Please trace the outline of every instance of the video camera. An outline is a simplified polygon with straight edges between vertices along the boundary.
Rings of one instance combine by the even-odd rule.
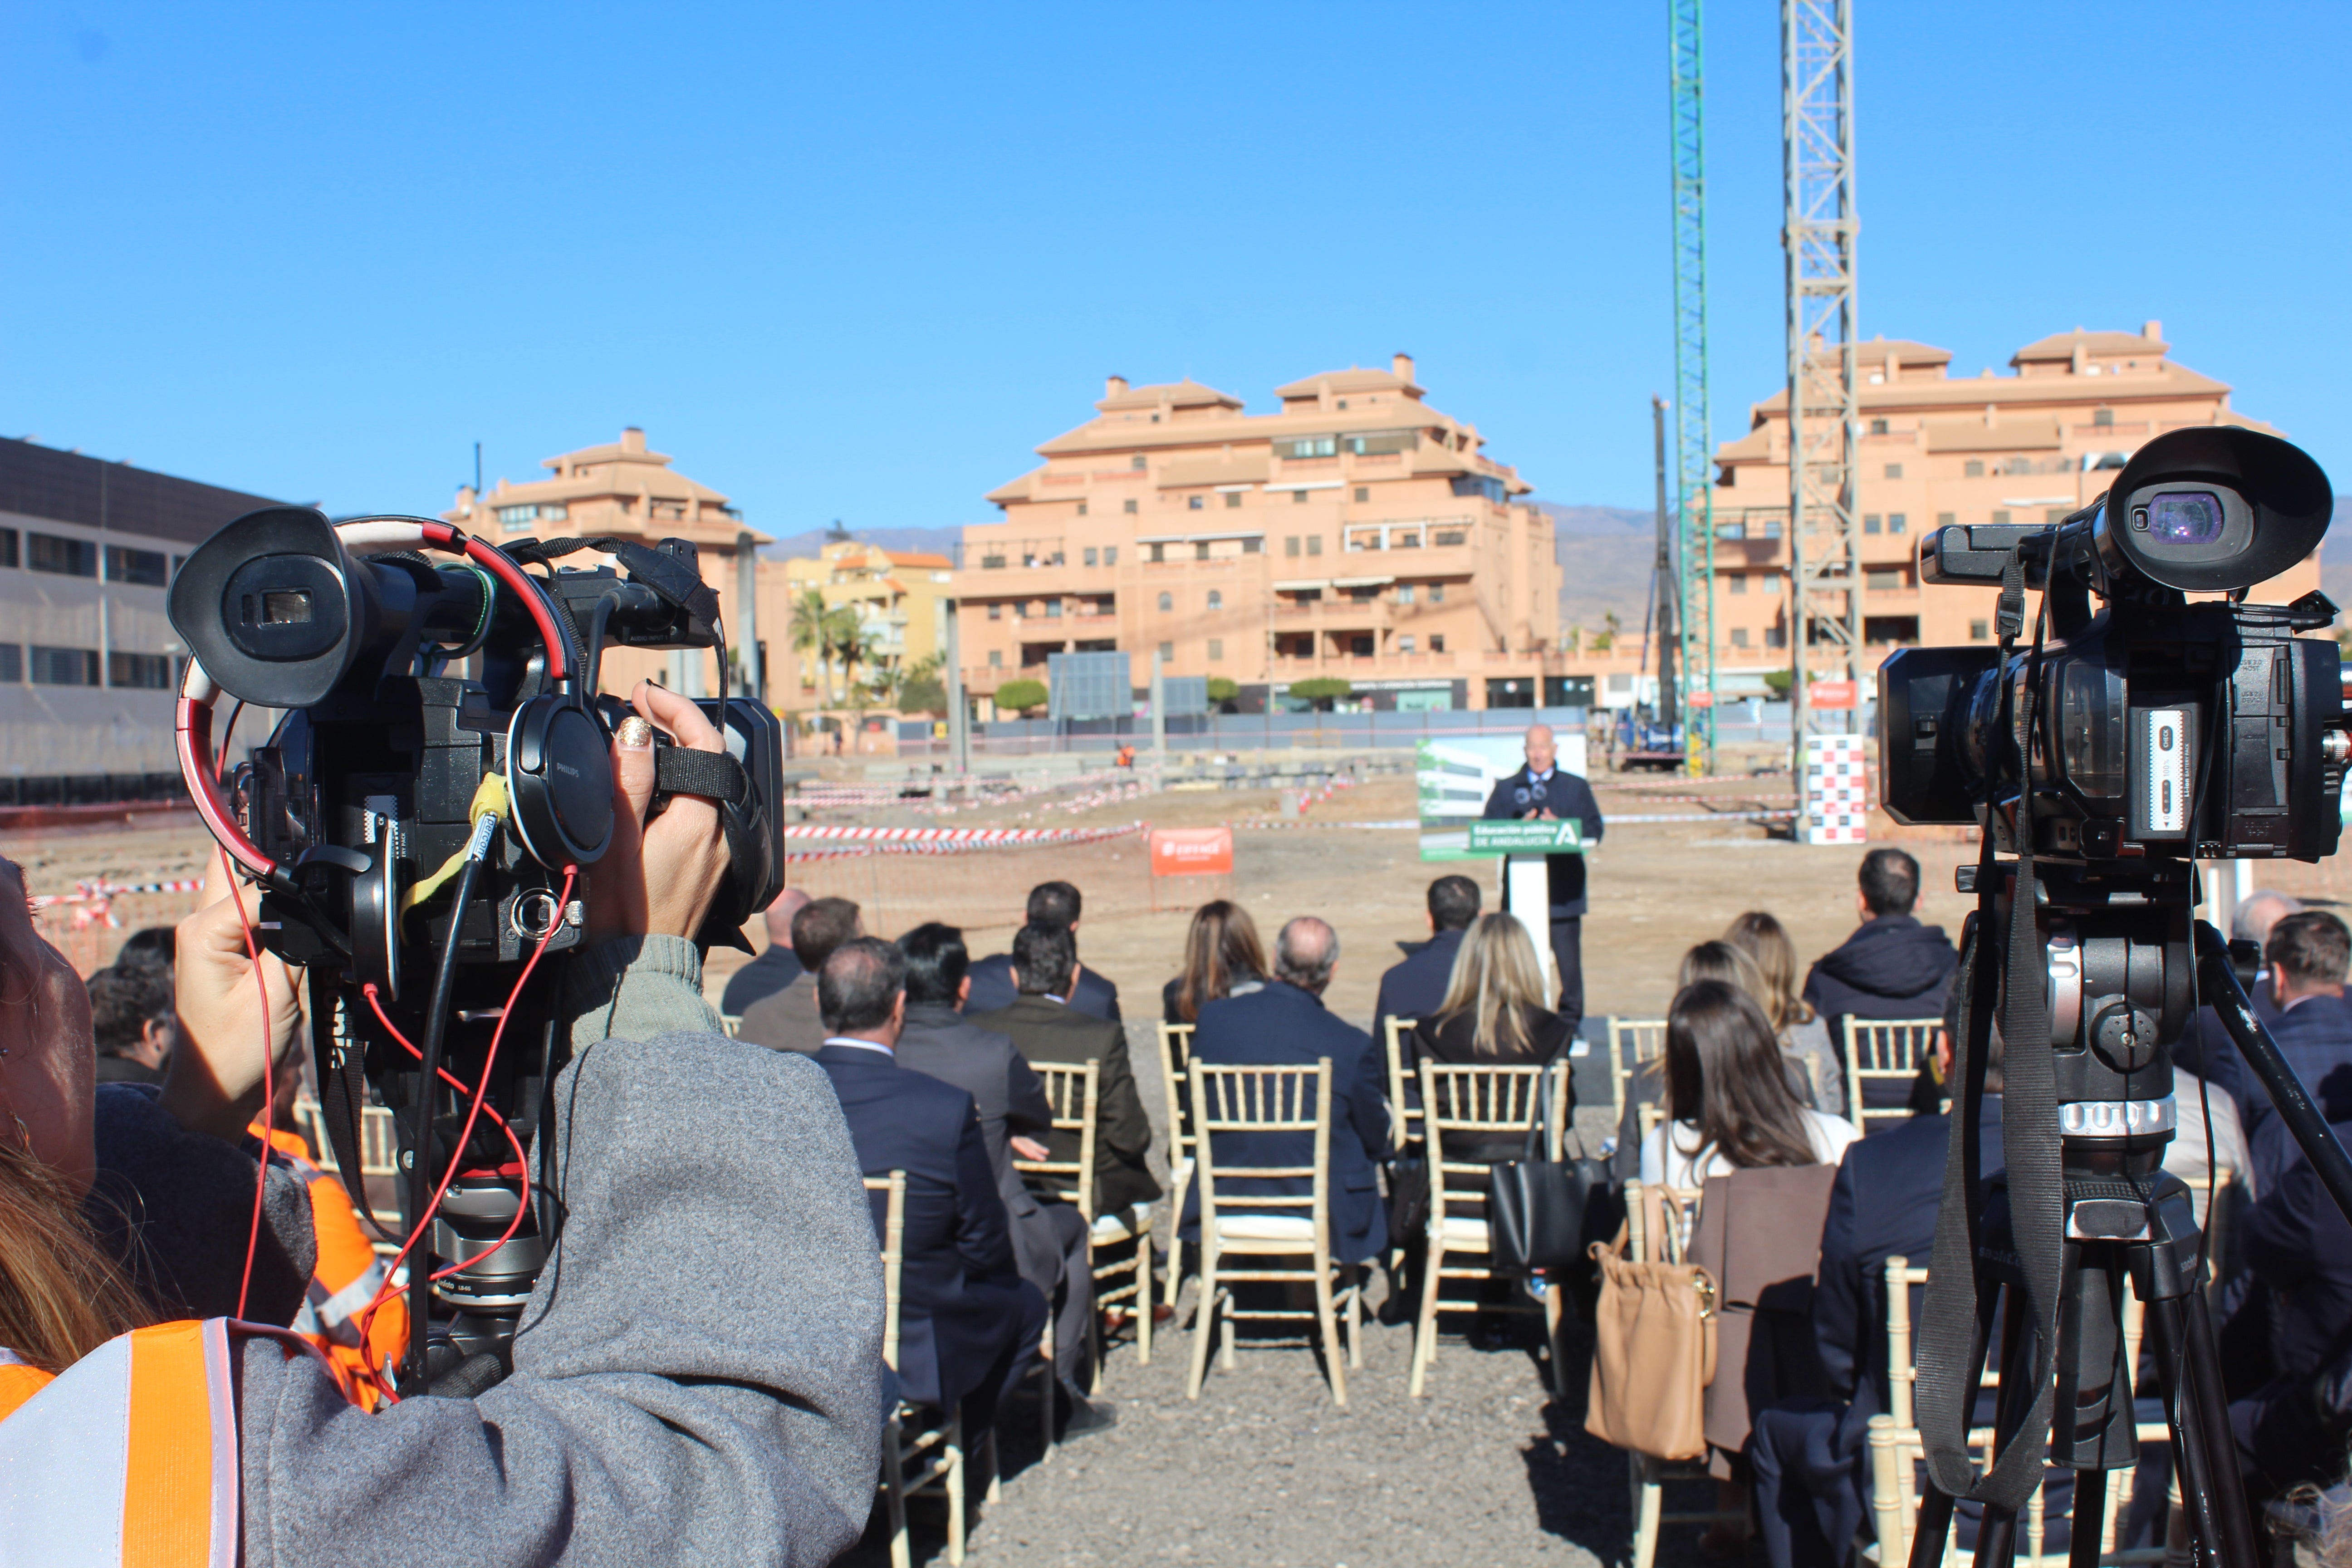
[[[336,1159],[361,1213],[362,1077],[396,1113],[405,1233],[432,1219],[411,1253],[411,1378],[424,1372],[428,1274],[447,1321],[431,1331],[458,1353],[502,1352],[561,1221],[543,1182],[526,1213],[524,1152],[568,1049],[556,1008],[562,958],[583,943],[591,870],[614,837],[611,733],[629,710],[595,691],[604,648],[714,648],[729,668],[716,593],[702,582],[693,542],[584,539],[488,543],[435,519],[372,516],[334,524],[312,509],[271,508],[234,520],[189,556],[169,589],[168,615],[192,653],[177,708],[178,759],[199,813],[242,877],[260,887],[257,940],[307,973],[313,1047]],[[723,756],[678,746],[656,731],[656,813],[679,792],[716,800],[730,848],[730,870],[697,943],[745,945],[740,930],[783,885],[781,723],[761,703],[735,697],[698,701],[728,747]],[[227,731],[246,704],[285,710],[268,743],[225,773]],[[620,563],[583,570],[553,563],[583,549]],[[214,710],[224,694],[236,702],[215,745]]]

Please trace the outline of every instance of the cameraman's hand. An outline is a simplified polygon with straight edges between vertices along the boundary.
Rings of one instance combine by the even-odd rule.
[[[302,1023],[292,972],[266,950],[258,952],[259,981],[247,945],[243,919],[257,898],[253,889],[239,886],[234,898],[223,897],[177,924],[173,981],[180,1031],[163,1085],[162,1105],[184,1128],[237,1142],[263,1105],[265,1054],[278,1073],[297,1071],[294,1051]]]
[[[730,862],[718,806],[706,797],[676,795],[659,816],[646,820],[654,787],[654,747],[649,734],[636,746],[623,743],[623,736],[636,727],[625,719],[613,750],[615,824],[611,846],[591,870],[587,940],[593,944],[616,936],[664,934],[693,938],[709,912]],[[639,716],[692,750],[723,752],[723,739],[694,701],[648,682],[640,682],[630,699]]]

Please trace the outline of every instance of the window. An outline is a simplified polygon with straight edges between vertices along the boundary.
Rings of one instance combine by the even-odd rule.
[[[1244,537],[1241,542],[1241,552],[1245,555],[1255,555],[1263,552],[1264,541],[1262,536]]]
[[[1904,476],[1904,467],[1900,462],[1885,465],[1884,474],[1885,479],[1891,480],[1900,480]]]
[[[1076,505],[1076,516],[1085,517],[1088,515],[1088,503],[1081,500]]]
[[[1211,558],[1211,545],[1209,541],[1194,541],[1194,560],[1204,561]]]
[[[1765,636],[1765,647],[1769,648],[1781,648],[1786,647],[1787,639],[1786,628],[1782,626],[1766,627]]]
[[[1213,661],[1223,660],[1223,647],[1222,640],[1217,638],[1210,638],[1207,644],[1208,658]]]
[[[2093,423],[2095,427],[2108,427],[2114,425],[2114,412],[2111,408],[2102,407],[2094,411]]]
[[[27,535],[26,565],[32,571],[93,578],[97,573],[98,553],[95,545],[88,542],[33,532]],[[50,684],[77,684],[60,681]]]
[[[1362,503],[1369,502],[1370,497],[1369,487],[1360,486],[1354,489],[1354,499],[1356,502]]]
[[[1134,499],[1128,499],[1123,503],[1123,513],[1130,515],[1138,514],[1139,510],[1139,501]]]
[[[1023,619],[1029,618],[1031,613],[1029,605],[1026,601],[1014,604],[1013,607],[1015,619]]]
[[[1211,590],[1207,596],[1207,608],[1211,611],[1219,611],[1223,607],[1221,590]]]
[[[1937,527],[1947,527],[1953,526],[1956,522],[1956,513],[1948,511],[1937,513]]]
[[[1063,602],[1057,598],[1046,601],[1045,607],[1045,618],[1061,618],[1064,609]]]
[[[1899,569],[1888,568],[1866,568],[1864,574],[1866,590],[1876,592],[1900,591],[1907,586],[1905,573]]]
[[[1411,634],[1403,634],[1398,637],[1398,651],[1404,654],[1412,654],[1416,651],[1416,644],[1414,636]]]
[[[1441,634],[1433,634],[1430,638],[1430,651],[1433,653],[1443,653],[1445,649],[1444,636]]]
[[[1882,517],[1878,514],[1865,514],[1864,521],[1864,531],[1865,534],[1878,534],[1882,532]]]
[[[1334,457],[1337,451],[1337,437],[1328,436],[1274,441],[1273,445],[1274,456],[1286,459],[1305,459]]]
[[[1007,557],[1000,552],[995,554],[983,554],[981,560],[981,567],[984,570],[1000,570],[1005,568],[1007,562]]]
[[[1748,591],[1748,574],[1732,574],[1727,577],[1728,593],[1735,595],[1745,595]]]
[[[19,536],[16,529],[0,529],[0,567],[16,568],[19,563]]]
[[[1309,556],[1320,556],[1323,552],[1323,538],[1318,535],[1306,536],[1306,553]]]
[[[1504,484],[1501,479],[1487,475],[1455,476],[1451,482],[1452,492],[1456,498],[1482,497],[1499,505],[1505,499]]]
[[[167,656],[114,651],[109,654],[108,685],[121,689],[168,690],[172,686],[171,658]]]
[[[1969,622],[1970,641],[1989,640],[1989,622],[1981,619],[1975,619]]]
[[[24,678],[22,647],[13,643],[0,644],[0,683],[10,684],[21,683]]]
[[[1003,668],[1003,649],[989,649],[987,655],[987,666],[992,668]]]
[[[1362,434],[1345,437],[1344,446],[1349,452],[1358,455],[1383,455],[1412,450],[1418,446],[1418,433],[1414,431],[1391,431]]]
[[[1187,497],[1187,509],[1192,510],[1200,510],[1205,508],[1205,497],[1197,494]]]
[[[1444,586],[1441,584],[1433,584],[1429,586],[1429,602],[1433,605],[1442,604],[1444,598]]]
[[[1284,552],[1286,557],[1297,558],[1300,552],[1300,543],[1298,536],[1286,536]]]
[[[1888,420],[1882,418],[1874,418],[1870,423],[1870,434],[1874,436],[1884,436],[1889,433]]]
[[[1370,636],[1355,636],[1350,638],[1350,652],[1352,656],[1361,658],[1373,656],[1375,652],[1375,638]]]
[[[1864,625],[1864,641],[1870,644],[1916,644],[1918,639],[1918,620],[1916,616],[1876,616],[1865,618]]]
[[[1097,564],[1098,552],[1096,547],[1087,547],[1083,552],[1083,564],[1088,567],[1092,567]]]
[[[1157,607],[1162,613],[1172,612],[1172,595],[1163,591],[1158,595]]]
[[[515,530],[529,527],[538,515],[538,507],[526,504],[503,507],[495,510],[497,520],[505,529]]]
[[[1224,504],[1229,509],[1238,509],[1243,503],[1244,492],[1237,490],[1224,492]]]
[[[1748,647],[1748,630],[1744,627],[1737,627],[1730,630],[1730,643],[1733,647],[1744,649]]]
[[[1147,458],[1142,455],[1139,454],[1131,457],[1130,463],[1130,469],[1137,471],[1144,471],[1147,468]]]
[[[1458,546],[1466,542],[1466,532],[1462,531],[1444,531],[1434,533],[1433,542],[1435,546]]]
[[[31,649],[31,680],[36,684],[58,686],[95,687],[100,684],[99,657],[94,650],[88,650],[35,646]]]
[[[1964,463],[1963,473],[1966,478],[1980,478],[1984,476],[1984,463],[1980,460],[1969,460]]]
[[[2005,510],[1996,510],[1991,514],[1991,522],[1996,525],[2008,525],[2011,521],[2011,513]]]
[[[1774,540],[1781,537],[1783,525],[1780,520],[1767,520],[1762,525],[1761,537],[1768,540]]]
[[[1295,489],[1291,492],[1296,504],[1306,504],[1308,500],[1308,494],[1304,489]]]
[[[1412,605],[1415,602],[1415,586],[1408,584],[1400,585],[1397,590],[1397,604],[1401,605]]]
[[[1152,563],[1163,563],[1165,559],[1165,543],[1155,542],[1148,545],[1148,562]]]
[[[1159,657],[1163,664],[1172,661],[1173,656],[1173,643],[1163,641],[1158,647]]]
[[[1116,566],[1118,563],[1118,551],[1117,546],[1111,546],[1104,548],[1104,565],[1108,566]]]
[[[1897,535],[1906,534],[1907,527],[1907,514],[1899,512],[1887,514],[1888,533]]]
[[[1000,621],[1002,617],[1003,606],[1001,603],[991,602],[987,606],[987,619],[991,621]]]

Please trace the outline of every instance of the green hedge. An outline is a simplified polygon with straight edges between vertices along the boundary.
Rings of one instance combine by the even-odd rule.
[[[1046,706],[1049,699],[1048,689],[1044,683],[1032,679],[1018,679],[1003,684],[996,691],[994,700],[998,708],[1022,711]]]

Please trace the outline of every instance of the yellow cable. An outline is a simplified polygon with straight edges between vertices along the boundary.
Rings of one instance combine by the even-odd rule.
[[[431,897],[450,881],[465,865],[473,834],[469,832],[467,844],[454,851],[435,871],[405,890],[399,900],[400,912],[404,914]],[[509,804],[504,777],[496,773],[485,774],[467,809],[468,824],[478,824],[484,816],[495,816],[502,823],[508,819]]]

